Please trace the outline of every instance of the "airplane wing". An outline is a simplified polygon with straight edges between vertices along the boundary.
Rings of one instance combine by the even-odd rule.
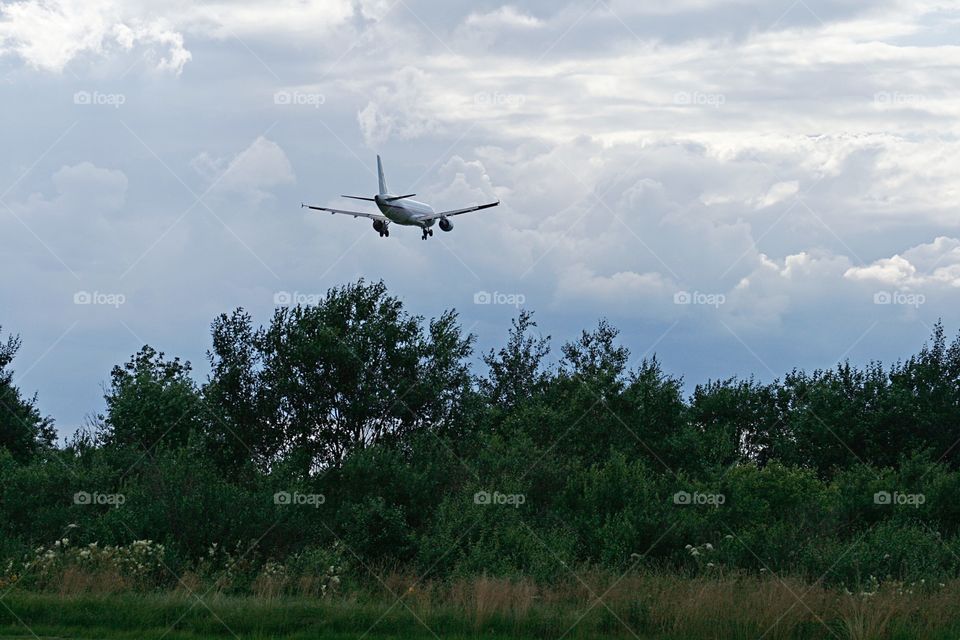
[[[421,220],[432,220],[459,215],[484,209],[497,206],[501,203],[498,199],[496,202],[473,206],[465,208],[440,212],[435,213],[420,217]]]
[[[362,217],[374,220],[385,221],[390,221],[387,217],[380,214],[343,210],[302,204],[301,207],[321,211],[329,212],[332,214],[341,214],[350,215],[354,217]]]

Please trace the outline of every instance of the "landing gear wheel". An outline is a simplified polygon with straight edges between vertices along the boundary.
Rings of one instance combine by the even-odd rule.
[[[431,229],[429,231],[428,229],[428,234],[431,238],[433,235],[433,230]]]

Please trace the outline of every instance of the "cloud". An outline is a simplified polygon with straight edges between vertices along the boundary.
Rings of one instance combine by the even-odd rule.
[[[296,178],[290,161],[283,149],[276,143],[264,137],[260,136],[241,152],[229,158],[215,158],[204,152],[195,157],[191,162],[191,166],[205,179],[210,183],[208,190],[220,196],[239,194],[255,205],[271,196],[270,190],[278,186],[296,182]]]
[[[930,286],[945,285],[951,287],[960,287],[960,240],[942,236],[936,238],[933,242],[916,246],[906,251],[902,254],[878,260],[867,266],[849,268],[843,276],[855,281],[870,281],[892,287],[907,289],[915,289]]]
[[[866,356],[900,356],[938,315],[956,323],[960,189],[960,52],[952,31],[960,11],[942,2],[807,0],[791,7],[727,0],[682,0],[660,3],[517,0],[480,5],[471,1],[389,0],[155,2],[46,0],[0,4],[0,43],[6,75],[0,93],[6,107],[4,183],[19,183],[6,200],[35,235],[11,219],[11,242],[32,276],[0,291],[18,315],[8,323],[28,329],[63,318],[57,303],[78,286],[51,250],[92,290],[113,277],[130,296],[123,322],[147,341],[201,363],[212,315],[240,304],[267,320],[276,290],[315,293],[358,277],[381,278],[419,314],[456,306],[489,347],[506,326],[513,307],[471,304],[476,291],[522,292],[544,328],[562,340],[606,314],[641,352],[677,323],[658,346],[694,383],[709,375],[786,369],[795,364],[828,365],[878,321],[882,325],[862,343]],[[439,209],[500,198],[501,206],[456,219],[456,229],[421,242],[415,230],[399,228],[384,240],[365,221],[298,210],[300,201],[329,202],[341,193],[368,193],[374,181],[364,144],[384,154],[391,186],[404,187]],[[127,328],[117,323],[83,343],[100,358],[91,370],[89,352],[67,362],[93,383],[137,347]],[[72,104],[71,94],[100,87],[127,97],[121,109]],[[876,291],[923,292],[925,306],[873,304]],[[271,98],[283,88],[324,96],[322,105],[279,105]],[[680,292],[723,297],[723,304],[674,304]],[[25,337],[42,352],[66,327]],[[140,55],[165,72],[123,74]],[[190,164],[189,189],[169,175]],[[90,402],[63,402],[70,412],[88,412]],[[54,144],[57,130],[77,121],[70,134]],[[267,137],[250,137],[275,122]],[[63,393],[41,388],[41,399]],[[54,374],[40,365],[37,380]],[[195,204],[194,190],[212,210]]]
[[[43,273],[60,273],[75,276],[86,271],[99,273],[105,263],[129,250],[131,229],[138,223],[125,214],[128,196],[128,178],[122,170],[105,168],[88,161],[72,165],[65,165],[56,170],[44,185],[45,192],[52,183],[54,193],[50,195],[38,191],[8,205],[20,224],[10,222],[11,248]]]
[[[679,291],[679,287],[668,278],[657,272],[641,273],[621,271],[607,275],[599,275],[582,263],[576,263],[558,273],[554,304],[561,307],[571,305],[591,305],[606,315],[614,313],[662,320],[676,314],[677,310],[673,305],[673,295]]]
[[[356,116],[367,147],[374,148],[385,143],[393,137],[403,140],[409,140],[438,131],[438,121],[433,114],[429,104],[430,98],[429,79],[426,73],[415,67],[405,67],[399,71],[388,85],[376,87],[374,96]]]
[[[81,204],[99,211],[115,211],[121,209],[125,202],[128,180],[123,171],[101,168],[88,161],[76,165],[63,167],[52,176],[53,183],[59,194],[56,200],[60,203]]]
[[[544,25],[543,21],[529,14],[522,12],[509,4],[492,11],[485,13],[472,13],[466,17],[465,25],[485,29],[505,28],[535,29]]]
[[[74,59],[84,54],[104,55],[111,49],[131,50],[136,46],[152,47],[158,46],[167,50],[157,63],[158,68],[179,74],[192,55],[185,49],[182,35],[172,30],[163,18],[146,19],[123,15],[122,4],[104,0],[51,0],[44,2],[22,0],[0,7],[0,54],[14,54],[35,68],[59,73]]]

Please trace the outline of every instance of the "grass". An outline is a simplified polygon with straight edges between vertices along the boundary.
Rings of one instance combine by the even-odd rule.
[[[96,583],[72,581],[71,590],[83,583],[83,593],[37,593],[18,588],[0,598],[0,638],[77,638],[105,640],[188,640],[212,638],[253,639],[279,638],[284,640],[359,638],[433,639],[638,638],[642,640],[755,639],[787,640],[835,637],[844,640],[954,639],[960,635],[960,582],[922,593],[891,584],[870,594],[853,595],[792,579],[739,576],[685,577],[660,573],[631,573],[622,577],[599,572],[583,574],[580,580],[544,587],[528,581],[479,577],[471,580],[430,582],[411,588],[417,580],[401,573],[382,577],[390,592],[404,595],[400,602],[383,588],[379,593],[358,590],[323,599],[285,595],[236,596],[213,592],[200,598],[185,591],[146,593],[96,593]]]

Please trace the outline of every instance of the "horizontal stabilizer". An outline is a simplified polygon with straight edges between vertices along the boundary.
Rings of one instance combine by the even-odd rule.
[[[373,202],[376,200],[373,198],[356,196],[348,195],[342,195],[341,197],[360,200],[369,201]]]

